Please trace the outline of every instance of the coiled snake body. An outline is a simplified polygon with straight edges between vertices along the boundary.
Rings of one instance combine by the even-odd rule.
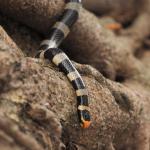
[[[43,41],[42,42],[39,49],[39,54],[38,52],[37,57],[47,59],[51,61],[57,66],[65,73],[72,84],[76,92],[77,98],[77,109],[79,121],[81,125],[84,129],[89,127],[91,122],[90,120],[90,116],[88,104],[88,94],[84,83],[80,75],[70,60],[67,56],[62,50],[58,48],[59,46],[66,37],[70,31],[70,29],[75,22],[77,21],[79,14],[80,8],[82,7],[81,2],[81,0],[69,0],[66,3],[65,9],[61,18],[58,22],[55,23],[50,32],[50,34],[49,38]]]

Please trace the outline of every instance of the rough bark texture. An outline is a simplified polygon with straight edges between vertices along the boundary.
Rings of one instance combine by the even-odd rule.
[[[72,32],[66,41],[65,48],[68,49],[68,54],[70,57],[78,62],[83,63],[89,64],[95,67],[104,74],[107,78],[114,79],[120,77],[124,78],[130,76],[130,77],[137,73],[138,67],[137,65],[131,67],[130,65],[135,59],[132,52],[139,48],[144,38],[148,36],[150,32],[150,23],[146,21],[150,18],[149,14],[146,8],[139,16],[135,22],[132,27],[125,32],[127,36],[119,36],[114,35],[111,31],[109,31],[104,28],[99,24],[99,20],[92,14],[83,9],[81,12],[80,17],[78,21],[72,30]],[[36,29],[42,33],[48,33],[49,28],[52,24],[56,16],[54,13],[60,13],[56,15],[58,16],[61,14],[62,9],[61,4],[53,5],[56,1],[47,2],[51,4],[53,9],[44,5],[46,2],[41,2],[42,4],[40,6],[38,1],[33,1],[35,2],[30,3],[26,0],[25,2],[19,0],[20,4],[16,1],[8,1],[10,0],[4,2],[0,1],[0,7],[6,8],[6,10],[1,8],[1,11],[6,14]],[[48,12],[48,15],[42,12],[43,9],[39,9],[39,7],[44,7],[45,12]],[[26,4],[25,11],[21,9],[24,5],[24,3]],[[29,14],[36,8],[34,14],[33,18],[33,14]],[[42,15],[39,18],[39,12]],[[7,8],[7,5],[12,6]],[[18,14],[17,16],[11,14]],[[127,55],[129,59],[126,59]],[[68,47],[68,42],[70,43]],[[89,21],[92,20],[92,22]]]
[[[83,5],[84,3],[85,8],[89,9],[89,10],[94,12],[99,15],[107,15],[111,16],[117,20],[121,22],[126,24],[127,23],[134,19],[139,13],[140,10],[141,12],[141,7],[145,6],[141,3],[145,3],[143,2],[147,0],[130,0],[126,1],[120,0],[99,0],[92,0],[94,1],[88,0],[83,0]]]
[[[121,31],[119,35],[103,27],[100,23],[99,19],[90,12],[82,8],[79,20],[73,28],[69,36],[65,41],[62,46],[71,57],[75,61],[92,65],[98,69],[97,70],[88,65],[83,65],[74,63],[81,74],[88,88],[90,100],[90,110],[92,118],[92,126],[88,129],[84,130],[80,128],[77,117],[76,108],[76,99],[74,90],[64,74],[57,68],[48,62],[32,58],[35,54],[41,39],[43,39],[41,33],[45,34],[61,13],[64,5],[64,1],[56,0],[49,1],[31,0],[19,1],[21,0],[0,0],[0,11],[3,15],[0,16],[0,24],[4,27],[0,27],[0,128],[0,150],[22,150],[26,149],[30,150],[57,150],[61,149],[76,150],[115,150],[129,149],[134,150],[149,150],[150,144],[150,54],[150,42],[147,38],[150,34],[150,22],[147,21],[150,17],[148,8],[143,11],[142,8],[150,1],[145,1],[141,7],[141,11],[137,13],[137,9],[126,7],[128,14],[123,22],[127,22],[132,19],[133,23],[128,28]],[[5,15],[33,28],[31,29],[9,19]],[[110,14],[110,6],[105,8],[105,15]],[[115,12],[115,16],[120,15],[121,10],[117,9],[119,13]],[[130,0],[128,2],[135,5],[136,1]],[[136,19],[133,21],[133,13],[137,15]],[[89,1],[84,1],[87,6]],[[114,6],[112,2],[112,13]]]

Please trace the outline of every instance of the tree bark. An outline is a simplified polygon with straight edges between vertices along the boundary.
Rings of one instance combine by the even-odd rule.
[[[124,86],[118,83],[116,83],[104,78],[99,72],[89,66],[86,66],[77,64],[76,66],[81,73],[89,91],[90,103],[90,107],[92,118],[92,126],[86,130],[82,130],[79,126],[77,119],[76,108],[76,102],[75,93],[67,79],[58,69],[47,63],[36,59],[26,58],[19,55],[17,49],[7,46],[5,41],[1,40],[0,48],[1,74],[0,72],[1,98],[1,123],[0,127],[6,135],[13,139],[14,138],[15,147],[26,147],[31,149],[35,149],[33,146],[37,147],[36,149],[39,149],[45,145],[50,148],[54,149],[58,149],[58,147],[63,145],[62,140],[67,147],[80,147],[83,149],[97,149],[110,144],[118,138],[127,138],[133,128],[137,127],[139,120],[138,118],[144,113],[141,111],[147,103],[149,98],[149,93],[142,94],[135,92],[131,89]],[[122,133],[125,129],[128,136],[126,136]],[[26,141],[28,138],[27,133],[32,140]],[[21,135],[22,139],[18,139]],[[140,90],[143,89],[139,86]],[[8,127],[4,126],[8,124]]]
[[[65,75],[56,67],[49,62],[25,56],[33,56],[35,53],[40,41],[43,37],[39,33],[46,33],[49,28],[61,13],[64,6],[64,1],[34,1],[28,0],[22,1],[10,0],[0,1],[0,11],[17,20],[33,28],[39,32],[34,31],[15,22],[8,19],[4,16],[0,16],[0,23],[4,26],[5,30],[1,26],[0,31],[0,108],[0,149],[5,150],[21,150],[25,149],[38,150],[42,150],[46,149],[50,150],[67,149],[72,150],[76,149],[83,150],[100,150],[104,149],[109,150],[120,150],[124,148],[148,150],[149,146],[150,112],[150,69],[149,48],[145,49],[142,45],[144,40],[150,33],[149,29],[150,23],[144,21],[149,19],[148,11],[141,13],[134,22],[132,26],[126,30],[122,31],[120,36],[105,28],[99,23],[99,19],[91,13],[84,9],[82,9],[79,20],[73,28],[68,38],[61,47],[68,49],[67,53],[76,61],[93,65],[97,70],[88,65],[74,64],[80,73],[87,86],[89,92],[90,104],[90,110],[92,118],[92,124],[90,128],[85,130],[81,129],[78,122],[76,108],[76,99],[75,92]],[[137,58],[138,49],[141,48],[141,55]],[[7,35],[6,30],[12,38]],[[123,83],[115,82],[118,81]]]
[[[87,11],[83,9],[80,14],[80,18],[79,19],[73,28],[68,38],[64,43],[64,47],[68,50],[68,55],[77,62],[89,64],[95,67],[107,77],[113,80],[117,78],[131,78],[139,72],[139,67],[135,64],[139,64],[138,60],[134,56],[134,52],[140,47],[142,43],[144,38],[148,36],[150,32],[150,24],[146,22],[150,17],[148,10],[149,10],[149,7],[139,15],[131,28],[130,28],[118,37],[113,33],[104,28],[99,22],[99,21],[94,15]],[[37,30],[42,33],[48,33],[49,29],[56,20],[61,13],[64,5],[64,1],[57,2],[56,0],[50,1],[41,1],[41,2],[33,0],[19,1],[13,0],[11,1],[9,0],[4,1],[6,2],[0,1],[0,10],[5,14]],[[147,0],[141,7],[146,4],[149,5],[149,0]],[[134,61],[137,61],[137,63],[133,64]],[[138,32],[142,30],[144,32]],[[142,65],[139,66],[144,67]]]

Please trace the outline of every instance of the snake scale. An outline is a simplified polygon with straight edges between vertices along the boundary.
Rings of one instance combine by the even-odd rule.
[[[87,128],[90,126],[91,122],[90,114],[89,110],[88,97],[88,93],[85,85],[79,73],[73,65],[72,63],[65,53],[59,48],[58,47],[67,36],[69,33],[71,28],[77,20],[79,15],[80,10],[82,6],[81,0],[67,0],[66,3],[64,11],[62,15],[54,25],[51,29],[50,32],[49,37],[43,41],[42,41],[40,46],[39,51],[36,57],[43,59],[47,59],[51,61],[57,66],[59,67],[61,71],[65,73],[65,74],[68,78],[76,92],[77,98],[77,111],[80,124],[82,128]]]

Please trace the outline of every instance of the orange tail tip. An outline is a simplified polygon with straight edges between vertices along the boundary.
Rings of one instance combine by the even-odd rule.
[[[82,128],[87,128],[91,125],[91,121],[85,121],[81,124]]]

